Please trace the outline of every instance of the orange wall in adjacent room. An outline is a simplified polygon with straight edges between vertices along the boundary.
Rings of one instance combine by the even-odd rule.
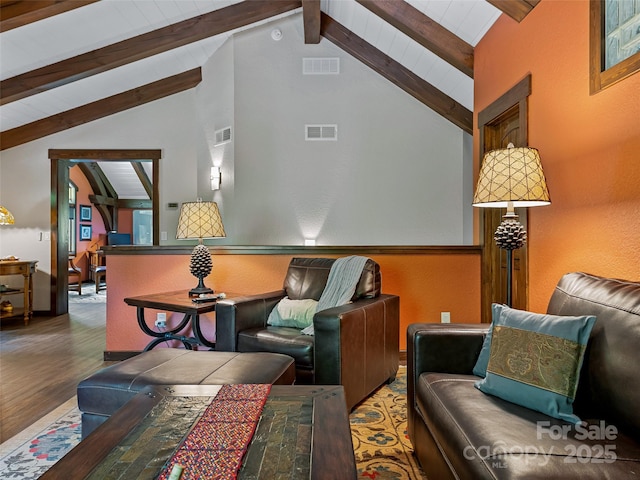
[[[400,350],[406,350],[406,330],[409,323],[425,322],[440,323],[440,311],[450,311],[452,323],[480,323],[480,254],[472,252],[467,254],[392,254],[370,255],[381,267],[383,293],[400,295]],[[108,282],[106,341],[106,351],[138,351],[144,348],[151,339],[142,332],[136,321],[136,308],[126,305],[123,298],[155,293],[194,288],[198,280],[189,273],[189,255],[129,255],[107,254],[107,263],[109,271]],[[213,271],[205,281],[206,285],[220,292],[251,294],[280,290],[292,255],[246,255],[224,254],[213,256]],[[206,338],[215,338],[215,316],[207,314],[202,324]],[[168,315],[167,326],[177,325],[182,318],[179,314]],[[145,314],[151,328],[157,312],[149,309]]]
[[[530,310],[545,311],[554,286],[563,273],[576,271],[640,281],[640,73],[636,73],[594,95],[589,94],[589,1],[542,0],[520,24],[503,14],[475,48],[475,115],[482,110],[531,72],[532,92],[528,100],[529,145],[539,149],[552,200],[551,206],[529,209],[528,239],[530,267]],[[476,163],[479,156],[479,136],[474,131],[474,148]]]
[[[105,236],[105,230],[104,223],[96,207],[89,201],[89,196],[94,194],[90,184],[78,165],[76,165],[69,169],[70,180],[78,187],[76,203],[76,253],[74,261],[75,265],[82,270],[82,277],[83,281],[89,280],[90,263],[90,259],[88,251],[95,251],[96,247]],[[80,205],[87,205],[92,207],[92,220],[89,222],[85,221],[81,221],[79,217]],[[80,240],[80,225],[87,224],[92,225],[92,236],[91,241],[84,241]]]

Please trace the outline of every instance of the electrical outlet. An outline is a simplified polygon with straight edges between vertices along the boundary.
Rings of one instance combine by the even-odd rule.
[[[450,323],[451,319],[450,318],[450,312],[441,312],[441,323]]]
[[[155,322],[155,326],[158,328],[166,328],[166,313],[162,312],[163,313],[157,313],[157,316]]]

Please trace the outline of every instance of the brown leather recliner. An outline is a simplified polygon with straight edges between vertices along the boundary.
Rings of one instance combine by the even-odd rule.
[[[383,383],[394,380],[399,364],[399,296],[381,294],[381,278],[379,265],[371,259],[367,260],[351,303],[317,312],[313,320],[315,336],[304,335],[296,328],[268,326],[267,322],[270,312],[279,301],[287,295],[291,300],[312,299],[319,300],[326,284],[331,267],[336,259],[320,258],[292,258],[281,290],[219,301],[216,307],[216,350],[247,352],[267,351],[285,354],[295,358],[297,384],[343,385],[348,409],[352,408]]]

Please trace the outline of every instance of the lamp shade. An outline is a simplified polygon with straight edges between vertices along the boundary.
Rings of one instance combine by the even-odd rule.
[[[0,207],[0,225],[11,225],[15,223],[15,221],[14,217],[5,207],[1,206]]]
[[[177,230],[176,239],[191,239],[195,238],[200,239],[205,238],[226,237],[226,235],[217,204],[214,202],[206,202],[199,201],[195,202],[186,202],[182,204]]]
[[[543,171],[538,150],[530,147],[513,147],[511,143],[508,148],[493,150],[487,153],[483,160],[472,205],[479,207],[489,207],[502,208],[507,207],[511,201],[514,207],[529,207],[547,205],[551,203],[545,177]]]

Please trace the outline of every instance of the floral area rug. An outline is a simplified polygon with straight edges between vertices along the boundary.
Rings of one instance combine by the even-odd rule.
[[[406,400],[406,368],[400,368],[396,380],[389,385],[384,385],[353,411],[349,417],[359,479],[384,480],[427,480],[417,463],[407,433]],[[0,478],[15,480],[36,480],[72,448],[80,442],[81,436],[80,414],[74,397],[15,437],[0,445]]]
[[[378,389],[373,395],[358,406],[350,415],[351,430],[359,478],[377,480],[385,480],[389,479],[398,480],[426,480],[426,477],[417,462],[407,432],[406,385],[406,367],[400,367],[395,381]]]
[[[107,295],[106,287],[102,286],[100,290],[96,294],[95,288],[95,284],[91,283],[87,284],[83,284],[82,289],[82,295],[79,295],[77,291],[71,289],[68,293],[69,304],[96,303],[106,303]]]
[[[15,437],[0,445],[0,478],[4,479],[21,480],[37,479],[70,450],[81,441],[81,415],[77,407],[77,403],[74,397],[45,417]]]

